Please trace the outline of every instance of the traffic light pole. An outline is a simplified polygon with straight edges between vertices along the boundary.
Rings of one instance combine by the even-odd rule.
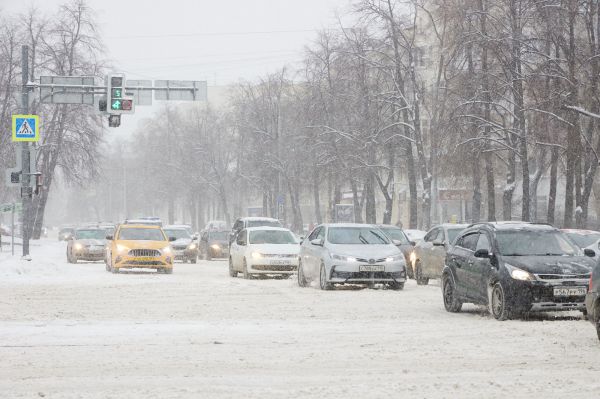
[[[21,230],[22,236],[22,255],[26,260],[29,256],[29,234],[30,230],[29,228],[31,211],[30,178],[30,159],[29,142],[21,142],[21,148],[22,154],[21,158],[22,162],[21,167],[21,188],[22,210]],[[29,89],[28,85],[29,75],[29,67],[28,63],[29,51],[28,46],[24,45],[22,48],[22,84],[21,111],[23,115],[29,114]]]

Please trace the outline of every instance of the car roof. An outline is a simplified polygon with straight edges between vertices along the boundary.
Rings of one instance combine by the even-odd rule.
[[[401,227],[389,224],[377,224],[376,227],[389,229],[393,229],[404,230]]]
[[[263,226],[258,226],[256,227],[250,227],[245,229],[248,231],[267,231],[265,230],[274,231],[290,231],[289,229],[281,227]]]
[[[149,224],[124,224],[120,225],[121,229],[126,228],[137,228],[156,229],[161,229],[161,227],[157,225]]]
[[[379,228],[379,226],[374,224],[356,223],[325,223],[321,225],[327,227],[338,227],[347,228],[374,227]]]
[[[580,229],[561,229],[562,232],[573,234],[598,234],[600,233],[599,231]]]
[[[531,230],[544,231],[559,230],[553,226],[549,224],[541,223],[534,223],[519,221],[502,221],[500,222],[488,222],[476,223],[469,226],[470,227],[487,226],[495,230],[501,231],[516,230],[516,229],[523,230]]]
[[[168,226],[163,226],[163,229],[175,229],[186,230],[190,228],[192,226],[184,225],[166,225]]]
[[[279,222],[279,220],[274,218],[264,217],[241,217],[243,218],[239,218],[239,220],[246,221],[275,221]]]
[[[460,228],[464,229],[470,226],[469,224],[465,224],[449,223],[444,223],[433,226],[432,228],[440,228],[440,227],[445,229],[452,228]]]

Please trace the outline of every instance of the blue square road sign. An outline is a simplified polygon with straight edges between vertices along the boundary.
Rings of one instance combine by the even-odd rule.
[[[39,141],[39,115],[12,115],[12,142],[35,142]]]

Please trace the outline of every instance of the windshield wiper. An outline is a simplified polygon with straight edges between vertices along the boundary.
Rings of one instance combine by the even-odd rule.
[[[367,240],[362,236],[362,232],[358,237],[360,241],[364,244],[369,244],[368,240]]]
[[[511,253],[507,254],[501,254],[504,256],[528,256],[528,255],[516,253]]]
[[[376,237],[380,239],[382,243],[386,243],[386,240],[380,235],[374,231],[371,231],[371,234],[375,235]]]

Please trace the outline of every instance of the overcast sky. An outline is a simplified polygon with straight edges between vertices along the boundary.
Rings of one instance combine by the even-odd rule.
[[[207,80],[209,85],[221,85],[233,83],[243,79],[251,80],[286,65],[293,67],[294,63],[301,59],[303,47],[313,41],[316,30],[338,26],[336,15],[347,9],[350,0],[172,0],[162,1],[122,0],[89,0],[88,4],[95,10],[108,57],[116,70],[125,72],[128,78],[153,79]],[[64,0],[40,0],[36,1],[0,0],[0,10],[10,14],[23,12],[33,5],[39,8],[41,12],[51,15]],[[130,132],[140,118],[150,115],[153,110],[137,108],[136,115],[124,116],[120,132]]]

